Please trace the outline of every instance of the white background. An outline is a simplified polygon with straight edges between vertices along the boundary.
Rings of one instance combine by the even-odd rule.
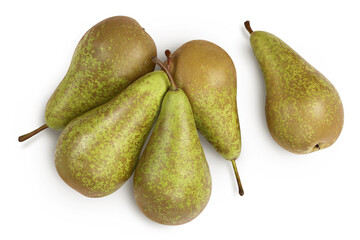
[[[359,105],[360,101],[359,56],[360,52],[359,13],[356,1],[235,1],[129,1],[32,1],[3,1],[0,6],[1,115],[0,218],[0,239],[143,239],[205,239],[211,237],[241,239],[360,239],[360,208]],[[226,50],[232,58],[237,69],[238,85],[238,105],[242,136],[242,153],[237,162],[246,195],[239,197],[230,162],[223,159],[201,138],[211,172],[213,184],[212,195],[206,208],[195,220],[180,226],[164,226],[147,219],[136,206],[133,196],[132,178],[118,191],[108,197],[93,199],[84,197],[66,185],[57,174],[54,164],[54,152],[59,132],[49,129],[24,143],[17,143],[17,137],[44,124],[44,109],[48,99],[65,74],[78,41],[87,30],[99,21],[115,15],[125,15],[135,18],[153,38],[158,48],[158,55],[163,61],[166,48],[174,51],[185,42],[195,39],[204,39],[214,42]],[[263,78],[250,46],[249,37],[243,26],[244,20],[250,20],[254,30],[265,30],[277,35],[326,76],[334,84],[341,96],[345,111],[345,122],[343,130],[337,142],[328,149],[306,155],[295,155],[286,151],[277,145],[268,132],[264,115],[265,92]]]

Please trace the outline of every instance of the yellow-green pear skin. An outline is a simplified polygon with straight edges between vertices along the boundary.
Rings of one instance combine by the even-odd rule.
[[[143,145],[159,112],[162,100],[170,85],[167,77],[165,73],[161,71],[156,71],[145,75],[137,80],[114,98],[108,102],[72,120],[65,128],[61,134],[57,143],[55,158],[56,168],[61,178],[70,186],[82,194],[89,197],[103,197],[119,189],[132,174],[134,170]]]
[[[73,119],[78,116],[110,100],[134,81],[140,77],[154,70],[155,65],[150,59],[156,55],[156,47],[154,41],[139,24],[136,20],[125,16],[116,16],[104,20],[100,22],[87,31],[78,44],[74,53],[70,66],[66,75],[48,101],[45,112],[45,118],[47,126],[51,128],[61,130]]]
[[[279,38],[267,32],[250,30],[251,35],[250,40],[253,51],[259,63],[265,79],[266,85],[266,100],[265,109],[268,128],[272,136],[278,144],[288,151],[299,154],[303,154],[326,148],[333,144],[339,136],[343,126],[344,118],[343,107],[342,102],[337,91],[330,81]]]
[[[152,220],[162,224],[171,225],[176,225],[183,224],[190,221],[199,215],[203,210],[207,204],[211,194],[211,177],[209,169],[199,138],[193,116],[191,106],[185,94],[181,89],[168,91],[164,98],[159,116],[148,143],[136,167],[133,180],[134,186],[134,192],[136,203],[143,213]]]
[[[241,137],[236,98],[237,94],[236,70],[232,60],[225,50],[211,42],[203,40],[194,40],[185,43],[172,54],[169,69],[178,87],[183,89],[188,97],[192,107],[197,128],[205,138],[225,159],[229,160],[238,159],[241,149]]]

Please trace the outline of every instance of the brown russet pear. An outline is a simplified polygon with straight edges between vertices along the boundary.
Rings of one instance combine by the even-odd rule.
[[[203,210],[207,204],[211,194],[211,177],[209,169],[199,138],[190,103],[184,91],[177,87],[166,68],[157,58],[153,59],[167,72],[172,84],[171,88],[166,94],[163,100],[159,116],[147,145],[136,167],[133,180],[134,184],[134,194],[137,205],[146,216],[159,223],[169,225],[177,225],[186,223],[197,217]]]
[[[102,197],[110,194],[120,188],[132,174],[135,168],[140,152],[158,114],[162,100],[170,85],[167,75],[162,71],[156,71],[144,75],[129,86],[110,101],[72,120],[65,128],[62,132],[57,143],[55,158],[56,169],[63,180],[70,186],[82,194],[89,197]]]
[[[311,153],[311,152],[326,148],[333,144],[339,136],[343,126],[344,119],[343,106],[338,92],[328,79],[312,66],[290,47],[279,38],[270,33],[262,31],[252,31],[249,21],[245,21],[245,26],[250,34],[250,42],[254,53],[258,61],[264,76],[266,85],[266,98],[265,109],[267,125],[271,135],[280,146],[291,152],[299,154]]]
[[[232,162],[238,183],[240,196],[244,194],[235,164],[235,160],[239,157],[241,149],[241,136],[237,105],[237,82],[236,70],[233,62],[231,58],[224,49],[213,43],[205,40],[194,40],[185,43],[181,46],[172,54],[167,50],[168,59],[166,63],[178,87],[182,89],[186,94],[190,102],[192,107],[197,128],[209,143],[227,160]]]
[[[156,47],[154,41],[139,24],[136,20],[125,16],[116,16],[103,20],[88,30],[79,42],[74,52],[70,66],[66,75],[54,92],[48,101],[45,111],[45,124],[31,133],[19,137],[19,141],[23,141],[48,127],[59,130],[61,130],[74,118],[110,100],[134,81],[140,77],[154,70],[155,65],[150,59],[156,55]]]

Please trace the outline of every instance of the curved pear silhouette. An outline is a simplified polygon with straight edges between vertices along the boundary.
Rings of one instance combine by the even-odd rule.
[[[167,92],[163,100],[159,116],[148,143],[136,167],[133,180],[134,182],[134,193],[137,204],[144,214],[152,220],[162,224],[171,225],[176,225],[183,224],[190,221],[199,215],[206,206],[211,194],[211,178],[209,169],[199,138],[193,116],[191,106],[184,92],[177,87],[169,75],[172,85],[171,89]],[[166,72],[166,69],[158,59],[158,63]]]
[[[78,44],[76,48],[69,68],[67,74],[51,96],[47,104],[45,112],[45,118],[46,124],[42,126],[38,129],[26,135],[19,137],[19,141],[23,141],[44,129],[48,127],[59,130],[63,129],[72,119],[110,100],[134,81],[140,77],[154,70],[155,65],[151,60],[152,56],[156,56],[156,46],[152,39],[138,23],[137,21],[129,17],[123,16],[116,16],[104,20],[100,22],[87,31]]]
[[[241,152],[241,137],[236,98],[237,94],[236,70],[233,62],[230,56],[219,46],[211,42],[203,40],[194,40],[185,43],[181,46],[172,54],[168,51],[168,56],[167,65],[178,87],[182,88],[188,97],[192,107],[197,128],[209,143],[226,159],[232,162],[239,188],[240,195],[244,194],[235,163]]]
[[[250,38],[251,46],[263,72],[266,84],[266,102],[265,109],[268,128],[272,136],[278,144],[288,151],[299,154],[309,153],[315,151],[328,147],[334,143],[338,137],[342,129],[343,123],[343,106],[339,95],[334,86],[326,78],[285,43],[277,37],[267,32],[261,31],[252,31],[248,20],[244,25],[251,35]]]
[[[74,119],[65,127],[58,140],[55,157],[56,169],[63,180],[70,186],[82,194],[89,197],[100,197],[105,196],[115,191],[123,185],[133,172],[143,145],[158,114],[162,100],[170,84],[168,79],[165,73],[161,71],[156,71],[143,76],[137,80],[110,101]]]

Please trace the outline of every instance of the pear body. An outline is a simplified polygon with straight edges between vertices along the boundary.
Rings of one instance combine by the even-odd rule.
[[[70,66],[66,75],[53,93],[46,106],[45,115],[46,124],[53,129],[63,129],[72,119],[110,100],[134,81],[145,74],[154,70],[155,65],[151,60],[152,56],[156,56],[156,47],[154,41],[134,19],[123,16],[111,17],[100,22],[87,31],[78,44],[74,53]]]
[[[342,102],[336,89],[322,74],[307,62],[297,53],[279,38],[267,32],[260,31],[256,31],[251,34],[250,40],[253,51],[259,63],[265,79],[266,85],[266,102],[265,109],[268,128],[272,136],[278,144],[288,151],[299,154],[309,153],[317,150],[326,148],[334,143],[338,137],[342,129],[344,118]]]
[[[200,214],[205,207],[209,199],[211,192],[211,177],[207,162],[201,145],[199,139],[190,104],[184,92],[180,88],[176,91],[168,91],[164,98],[159,116],[149,141],[136,167],[134,175],[134,193],[137,204],[144,214],[151,219],[159,223],[169,225],[179,225],[190,221]]]
[[[89,197],[100,197],[105,196],[115,191],[123,185],[126,180],[130,177],[134,170],[143,145],[159,111],[162,100],[169,86],[169,81],[166,75],[161,71],[157,71],[145,75],[133,83],[114,98],[108,102],[72,120],[65,128],[61,134],[57,143],[55,158],[56,169],[63,180],[70,186],[82,194]]]
[[[178,87],[183,89],[188,97],[192,107],[197,128],[199,131],[207,140],[225,159],[230,160],[237,159],[241,150],[241,139],[236,97],[237,93],[236,70],[232,60],[228,54],[220,47],[213,43],[203,40],[194,40],[184,44],[173,53],[169,66],[169,69]]]

